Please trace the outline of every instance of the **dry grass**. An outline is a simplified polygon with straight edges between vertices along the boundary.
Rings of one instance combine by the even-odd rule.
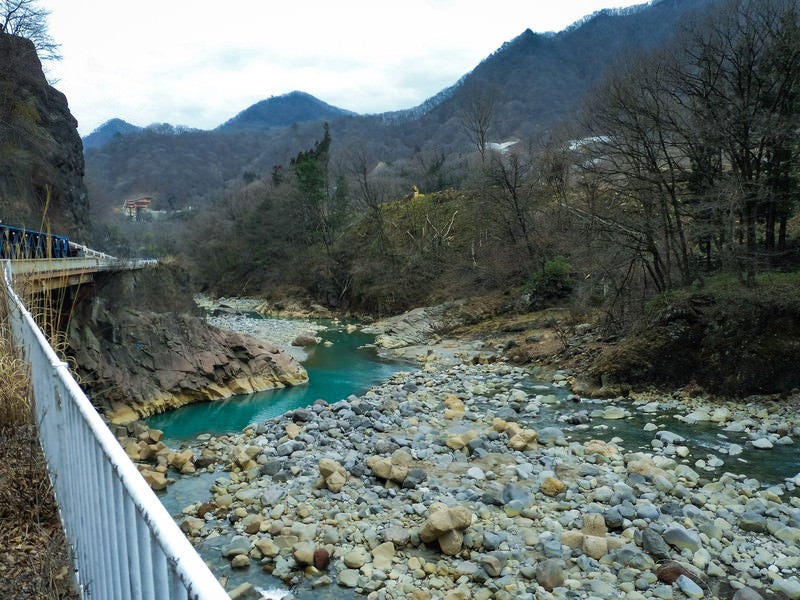
[[[32,422],[31,405],[29,399],[29,381],[28,364],[14,356],[13,349],[4,329],[1,334],[4,338],[0,340],[0,380],[2,384],[0,388],[0,429],[28,424]]]
[[[16,600],[74,600],[80,597],[72,587],[67,548],[45,462],[38,440],[32,412],[29,371],[27,364],[16,356],[10,337],[6,316],[5,304],[0,306],[0,416],[0,530],[0,585],[3,599]],[[3,301],[6,296],[0,292]]]

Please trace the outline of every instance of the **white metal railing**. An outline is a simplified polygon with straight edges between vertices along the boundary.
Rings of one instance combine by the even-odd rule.
[[[158,261],[154,259],[121,259],[102,252],[74,242],[70,242],[70,246],[77,251],[80,256],[85,257],[101,259],[105,264],[114,265],[118,268],[140,268],[144,266],[157,264]]]
[[[67,366],[56,354],[11,285],[10,269],[7,264],[4,270],[4,288],[8,301],[11,333],[15,344],[31,367],[35,411],[40,439],[76,572],[77,587],[85,600],[229,600],[227,594],[142,477],[70,373]]]
[[[93,257],[102,258],[108,260],[117,260],[116,257],[107,254],[97,250],[92,249],[84,245],[71,241],[69,243],[71,248],[76,250],[85,256],[89,256]]]

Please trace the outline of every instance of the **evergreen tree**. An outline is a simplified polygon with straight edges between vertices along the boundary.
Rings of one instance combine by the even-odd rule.
[[[328,172],[331,138],[328,124],[326,122],[322,140],[316,142],[314,148],[299,152],[297,156],[290,161],[296,180],[297,189],[303,209],[303,219],[307,232],[309,245],[313,244],[318,236],[329,253],[332,242],[332,231],[331,212],[329,204]]]

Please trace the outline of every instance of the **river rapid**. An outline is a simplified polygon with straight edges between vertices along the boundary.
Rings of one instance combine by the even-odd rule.
[[[303,358],[314,389],[277,391],[222,403],[192,406],[150,420],[149,426],[163,430],[168,444],[213,452],[220,461],[197,475],[177,479],[161,499],[229,588],[241,584],[261,591],[261,597],[336,598],[425,598],[628,597],[633,598],[728,597],[742,588],[800,598],[800,498],[800,472],[794,440],[800,433],[797,411],[790,403],[739,402],[708,406],[702,400],[673,397],[603,400],[580,398],[569,392],[570,372],[542,373],[496,361],[470,360],[478,354],[471,344],[458,352],[430,350],[413,363],[379,355],[369,347],[370,338],[338,323],[294,322],[290,325],[239,316],[225,326],[259,332],[284,326],[283,345],[294,331],[312,329],[323,341]],[[457,552],[421,537],[439,505],[470,511],[470,525],[449,535],[462,538]],[[320,480],[322,459],[341,465],[347,483],[328,487]],[[405,477],[393,479],[375,467],[379,459],[405,465]],[[511,439],[520,431],[535,431],[536,443],[514,448]],[[684,580],[659,573],[660,565],[675,563],[685,570]],[[328,556],[326,564],[315,564],[318,552]]]

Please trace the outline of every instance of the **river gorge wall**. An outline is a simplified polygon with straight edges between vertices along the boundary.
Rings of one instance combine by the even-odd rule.
[[[617,343],[607,345],[582,376],[578,391],[596,395],[613,396],[654,386],[664,389],[674,389],[685,386],[712,394],[738,398],[754,395],[790,395],[800,389],[800,372],[797,368],[797,358],[800,354],[800,306],[796,286],[743,289],[733,298],[707,293],[689,293],[654,300],[649,318],[638,329]]]
[[[68,326],[68,352],[81,385],[97,408],[117,423],[145,417],[194,402],[217,400],[257,391],[307,383],[309,377],[301,364],[284,351],[247,335],[217,328],[207,323],[200,309],[194,304],[188,283],[179,268],[171,265],[160,265],[148,269],[99,275],[92,289],[72,309]]]
[[[84,180],[84,161],[82,143],[74,116],[70,112],[66,96],[50,85],[44,72],[34,44],[30,40],[0,31],[0,106],[3,113],[0,134],[0,207],[4,224],[35,229],[48,228],[52,231],[85,242],[88,230],[89,201]]]

